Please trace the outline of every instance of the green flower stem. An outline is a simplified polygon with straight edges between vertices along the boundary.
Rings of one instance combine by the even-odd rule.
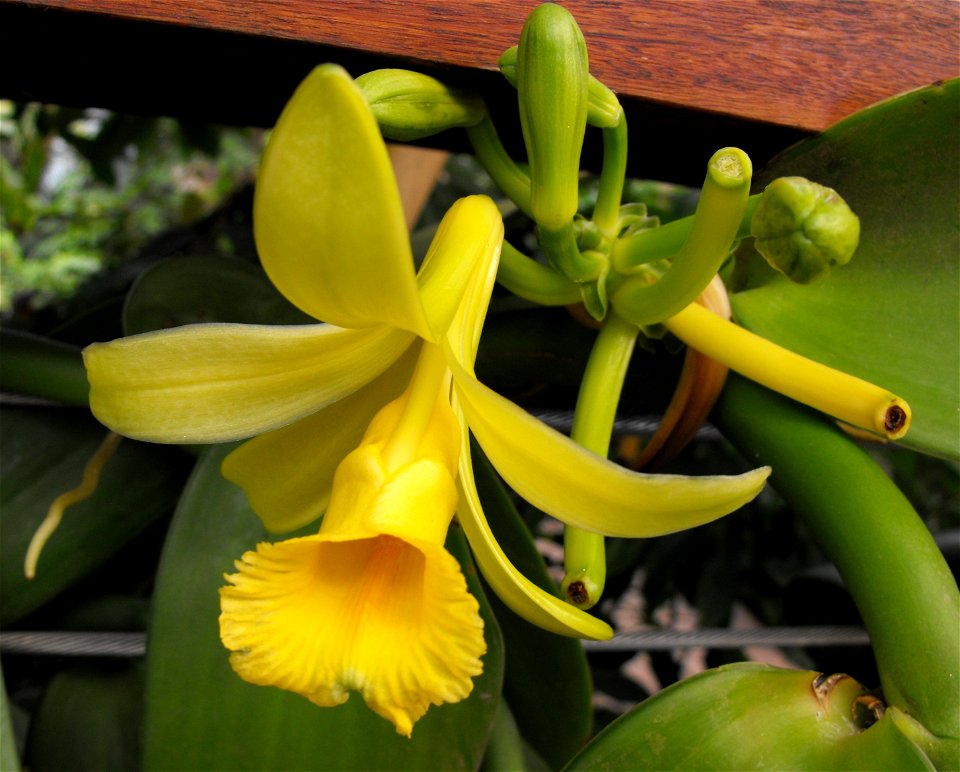
[[[581,294],[578,285],[545,265],[523,254],[506,241],[503,242],[497,277],[498,282],[515,295],[538,304],[548,306],[570,305],[580,302]]]
[[[641,265],[672,257],[678,253],[692,231],[695,216],[691,215],[655,228],[649,228],[617,241],[611,256],[612,267],[618,272],[624,274],[633,273]],[[734,240],[739,240],[751,236],[751,224],[754,213],[763,194],[754,194],[748,198],[747,205]]]
[[[617,406],[639,329],[612,313],[607,316],[595,342],[588,361],[578,397],[571,434],[572,439],[587,449],[603,457],[607,457]],[[564,563],[565,575],[561,588],[566,598],[579,608],[589,608],[598,601],[604,587],[606,568],[603,536],[567,525],[564,532]]]
[[[487,114],[480,122],[465,129],[477,158],[503,193],[509,197],[523,213],[532,219],[531,182],[529,175],[514,162],[502,144],[492,120]]]
[[[746,208],[752,174],[752,165],[746,154],[735,148],[726,148],[719,151],[711,158],[690,233],[668,269],[655,283],[649,284],[646,276],[635,276],[624,281],[611,297],[611,302],[621,316],[637,326],[656,324],[673,315],[695,300],[715,275],[729,251],[737,234]]]
[[[619,218],[619,213],[626,171],[628,138],[625,118],[621,118],[618,123],[609,128],[604,128],[602,133],[604,146],[603,162],[600,174],[598,196],[592,219],[604,235],[612,240],[616,235]]]
[[[70,405],[87,407],[88,403],[89,388],[80,349],[55,341],[26,333],[9,330],[0,330],[0,347],[3,353],[3,363],[0,369],[0,389],[7,391],[53,400]]]
[[[798,515],[802,517],[839,570],[858,607],[870,635],[887,703],[913,717],[934,735],[926,749],[933,759],[956,764],[960,713],[960,594],[947,564],[921,519],[891,479],[853,440],[805,408],[738,376],[731,375],[714,414],[719,426],[749,460],[773,466],[771,481]]]

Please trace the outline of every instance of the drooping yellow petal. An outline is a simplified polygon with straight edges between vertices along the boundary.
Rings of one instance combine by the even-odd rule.
[[[404,328],[429,339],[432,335],[419,299],[408,234],[391,164],[375,119],[363,95],[343,69],[335,65],[321,65],[308,74],[286,106],[271,134],[259,171],[254,204],[254,227],[258,251],[269,278],[289,300],[314,317],[344,327],[364,327],[382,323]]]
[[[499,211],[494,202],[486,196],[475,195],[459,199],[445,214],[431,244],[417,277],[420,286],[423,305],[433,330],[439,336],[449,329],[469,287],[477,282],[477,277],[487,277],[492,264],[495,273],[503,238],[503,222]]]
[[[731,512],[753,499],[760,492],[771,469],[765,466],[737,476],[711,476],[691,477],[631,472],[583,448],[480,383],[455,361],[451,361],[456,391],[471,430],[499,473],[521,497],[562,521],[584,529],[612,536],[638,538],[662,535],[709,522]]]
[[[295,530],[319,518],[328,506],[335,472],[341,461],[358,446],[371,420],[386,403],[400,396],[409,381],[420,346],[414,344],[383,374],[356,392],[325,408],[290,425],[258,436],[246,442],[225,458],[221,469],[223,476],[243,489],[250,504],[270,533],[283,533]]]
[[[231,665],[240,676],[254,684],[273,685],[299,693],[321,706],[345,703],[349,690],[357,690],[374,711],[391,721],[399,734],[410,736],[414,724],[432,704],[458,702],[472,691],[472,678],[482,671],[481,657],[486,650],[478,604],[470,594],[456,560],[438,544],[412,544],[388,535],[337,541],[319,534],[272,544],[261,544],[236,563],[238,573],[226,577],[232,585],[221,589],[220,637],[231,653]]]
[[[286,425],[348,395],[383,372],[407,348],[414,337],[406,331],[385,327],[349,331],[323,324],[292,327],[224,324],[194,325],[128,337],[108,343],[90,345],[83,353],[91,388],[90,409],[101,422],[123,435],[154,442],[212,442],[238,439]]]
[[[458,518],[484,577],[499,597],[517,614],[544,629],[561,635],[599,640],[612,638],[613,632],[607,623],[586,613],[535,585],[514,566],[499,545],[487,522],[477,493],[470,455],[469,442],[465,436],[461,449],[460,472],[458,480],[459,499]]]

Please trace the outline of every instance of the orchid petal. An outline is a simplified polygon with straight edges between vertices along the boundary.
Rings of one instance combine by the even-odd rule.
[[[517,614],[548,631],[563,635],[604,641],[612,637],[613,631],[607,623],[586,613],[535,585],[514,566],[499,545],[486,520],[477,492],[472,466],[468,436],[465,430],[459,464],[458,488],[459,492],[458,518],[470,544],[474,556],[484,577],[498,596]]]
[[[384,373],[354,393],[290,425],[258,436],[246,442],[227,456],[221,467],[223,476],[243,489],[249,503],[270,533],[288,533],[320,518],[329,504],[335,471],[342,460],[360,444],[369,423],[385,404],[401,395],[409,382],[420,346],[413,345]]]
[[[383,323],[409,330],[428,339],[432,337],[420,300],[401,202],[388,154],[373,114],[363,95],[343,69],[335,65],[322,65],[311,72],[298,88],[281,115],[266,148],[257,181],[254,208],[254,227],[258,251],[269,278],[290,301],[312,316],[343,327],[365,327]]]
[[[495,273],[503,238],[504,227],[499,210],[491,199],[485,196],[475,195],[459,199],[445,214],[434,237],[417,278],[421,293],[421,299],[432,329],[440,336],[447,331],[456,317],[465,293],[475,284],[477,276],[486,277],[492,264]]]
[[[409,346],[413,335],[387,326],[362,330],[346,330],[328,325],[280,326],[212,324],[187,326],[90,345],[83,353],[91,388],[90,405],[95,417],[116,432],[138,439],[156,442],[215,442],[244,438],[294,422],[353,392],[383,372]]]
[[[595,454],[552,429],[476,380],[459,363],[451,361],[456,391],[465,416],[480,445],[505,481],[524,499],[566,523],[611,537],[644,538],[675,532],[709,522],[731,512],[753,499],[762,488],[771,468],[762,467],[737,476],[710,476],[692,477],[632,472]]]

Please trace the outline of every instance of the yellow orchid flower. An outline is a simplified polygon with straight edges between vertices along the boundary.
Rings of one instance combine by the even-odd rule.
[[[478,195],[459,200],[446,215],[419,272],[415,272],[395,181],[376,121],[361,92],[341,68],[324,64],[307,77],[281,115],[262,160],[254,208],[255,233],[262,263],[273,283],[296,305],[324,323],[293,327],[209,324],[148,333],[85,349],[93,414],[120,434],[158,442],[214,442],[254,437],[224,459],[223,475],[241,486],[268,530],[283,534],[324,516],[318,534],[260,546],[242,557],[222,593],[221,636],[236,671],[248,681],[295,690],[322,706],[342,703],[352,688],[405,736],[430,705],[457,701],[469,694],[485,648],[477,606],[442,541],[455,510],[486,580],[512,609],[546,630],[599,640],[613,635],[608,625],[535,586],[510,563],[487,525],[476,490],[469,451],[469,429],[507,482],[536,506],[580,528],[616,536],[647,537],[689,528],[733,511],[759,493],[769,472],[766,467],[735,477],[680,478],[631,472],[578,446],[477,381],[472,368],[496,272],[504,227],[494,202]]]

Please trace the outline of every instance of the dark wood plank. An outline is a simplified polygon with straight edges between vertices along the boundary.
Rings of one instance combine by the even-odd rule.
[[[630,97],[727,114],[816,132],[851,112],[892,94],[957,75],[960,5],[953,0],[691,0],[569,0],[565,3],[581,24],[593,56],[592,70],[613,88]],[[31,4],[326,45],[444,65],[492,69],[500,51],[515,42],[532,0],[206,0],[29,0]]]
[[[381,66],[411,66],[482,92],[495,113],[513,114],[515,95],[495,70],[501,50],[515,42],[533,0],[27,0],[0,0],[0,96],[247,125],[271,125],[291,90],[316,62],[339,61],[355,74]],[[566,4],[579,20],[591,51],[591,70],[621,95],[632,130],[631,172],[640,176],[699,183],[705,161],[716,148],[732,144],[744,148],[759,165],[788,144],[882,98],[958,74],[960,5],[951,0],[926,0],[904,3],[890,0],[570,0]],[[504,121],[507,146],[518,148],[520,135]],[[457,150],[459,139],[443,136],[431,143]],[[587,166],[597,154],[588,145]]]

